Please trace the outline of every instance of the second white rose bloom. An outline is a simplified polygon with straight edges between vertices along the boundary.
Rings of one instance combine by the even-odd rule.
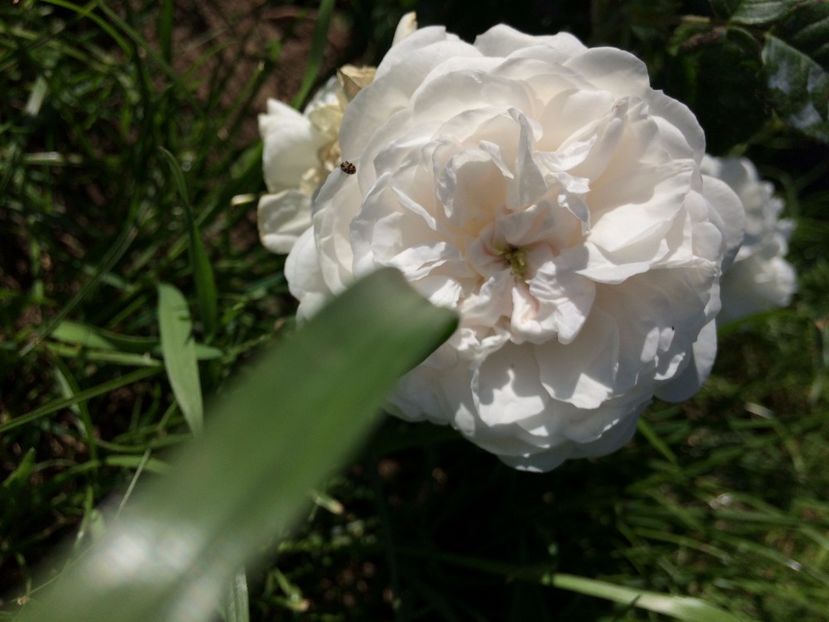
[[[782,200],[774,196],[774,189],[771,183],[761,180],[754,165],[746,158],[717,158],[705,156],[702,169],[704,173],[718,178],[726,183],[736,192],[744,207],[746,215],[745,238],[734,262],[724,275],[721,284],[722,309],[719,317],[721,321],[735,320],[754,313],[787,306],[796,290],[796,273],[792,265],[784,259],[788,251],[788,240],[794,228],[793,221],[779,218],[784,205]]]
[[[742,238],[743,216],[740,201],[727,185],[700,172],[705,144],[701,127],[685,106],[650,87],[646,66],[630,54],[614,48],[587,48],[571,35],[533,37],[499,25],[468,44],[438,27],[419,30],[391,49],[371,82],[347,106],[339,136],[342,158],[356,165],[356,175],[334,168],[313,202],[312,228],[302,234],[287,259],[286,273],[292,293],[300,300],[299,316],[306,316],[359,276],[383,266],[395,266],[433,303],[458,310],[462,324],[449,341],[403,379],[392,401],[398,416],[450,425],[512,466],[547,471],[569,458],[601,455],[621,447],[634,433],[637,417],[654,396],[678,400],[693,395],[710,371],[716,350],[714,320],[720,307],[719,281],[723,266],[733,259]]]
[[[263,245],[272,252],[285,254],[290,251],[299,236],[311,226],[311,197],[340,159],[338,135],[346,101],[336,78],[332,79],[316,93],[302,113],[282,102],[270,98],[267,113],[259,116],[259,127],[263,140],[263,172],[269,193],[262,196],[257,207],[258,228]]]

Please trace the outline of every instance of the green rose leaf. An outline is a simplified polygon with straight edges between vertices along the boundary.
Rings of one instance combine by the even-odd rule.
[[[807,55],[776,37],[768,35],[762,54],[766,76],[766,80],[771,100],[781,117],[788,125],[816,139],[829,143],[829,78],[821,65]]]
[[[775,26],[774,35],[805,54],[820,64],[824,69],[829,70],[829,2],[811,2],[800,5],[783,21]]]
[[[782,17],[797,4],[795,0],[711,0],[711,6],[717,16],[724,18],[728,18],[735,23],[747,25],[753,25],[770,23]]]
[[[692,110],[705,130],[708,150],[712,153],[724,153],[736,144],[746,141],[762,127],[767,117],[768,105],[759,46],[753,36],[739,28],[690,31],[685,32],[686,40],[675,39],[676,54],[672,60],[676,64],[670,74],[670,79],[666,89],[670,94],[685,102]]]

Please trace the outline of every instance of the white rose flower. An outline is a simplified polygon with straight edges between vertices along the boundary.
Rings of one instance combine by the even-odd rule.
[[[312,97],[302,113],[275,99],[268,99],[267,113],[259,116],[259,129],[264,143],[263,158],[263,173],[269,193],[262,196],[258,204],[257,217],[261,242],[271,252],[285,254],[289,252],[300,235],[311,226],[311,198],[329,173],[338,165],[340,158],[338,135],[346,104],[362,88],[373,80],[375,68],[346,65]],[[414,12],[403,16],[395,30],[394,45],[416,30],[417,25]]]
[[[705,138],[693,114],[683,105],[650,87],[646,66],[634,56],[614,48],[588,49],[570,34],[532,37],[500,24],[468,44],[438,27],[422,28],[391,49],[378,68],[375,79],[347,105],[339,136],[343,158],[357,166],[355,175],[335,168],[313,201],[313,226],[300,237],[286,261],[286,276],[303,318],[357,277],[384,265],[398,268],[431,302],[458,310],[461,326],[445,344],[402,380],[392,400],[394,413],[404,418],[452,425],[470,440],[517,468],[546,471],[569,458],[601,455],[621,447],[634,433],[637,417],[654,396],[677,401],[693,394],[710,371],[716,349],[714,319],[720,307],[718,288],[722,266],[733,258],[742,236],[743,216],[739,200],[724,182],[700,174]]]
[[[706,156],[702,164],[703,172],[722,180],[734,190],[742,202],[746,215],[745,238],[734,262],[722,277],[721,284],[722,309],[718,318],[722,321],[730,321],[758,312],[787,306],[796,290],[796,273],[792,265],[783,258],[788,253],[788,241],[795,224],[790,220],[778,218],[784,206],[782,199],[773,196],[774,188],[772,184],[761,180],[754,165],[746,158],[728,158],[722,159]]]

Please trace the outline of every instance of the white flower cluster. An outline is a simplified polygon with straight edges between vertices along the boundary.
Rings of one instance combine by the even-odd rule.
[[[517,468],[547,471],[569,458],[601,455],[616,450],[632,436],[638,416],[654,396],[679,401],[693,394],[710,372],[716,351],[715,319],[720,308],[720,278],[736,256],[744,263],[750,255],[739,249],[745,225],[741,198],[751,214],[750,197],[725,169],[703,161],[705,140],[695,117],[684,105],[651,88],[644,64],[618,48],[587,48],[571,35],[528,36],[501,24],[467,44],[438,26],[416,30],[409,16],[398,29],[397,40],[378,68],[346,95],[346,82],[330,83],[301,115],[274,101],[260,121],[265,144],[265,174],[270,192],[259,205],[261,239],[270,250],[289,252],[285,272],[303,318],[358,277],[383,266],[396,266],[427,299],[460,312],[461,326],[447,342],[402,380],[392,400],[392,412],[404,418],[452,425],[473,442]],[[766,246],[749,254],[771,260]]]

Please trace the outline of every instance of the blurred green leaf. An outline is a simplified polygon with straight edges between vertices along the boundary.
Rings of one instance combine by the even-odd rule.
[[[141,490],[140,484],[129,504],[103,540],[70,566],[43,601],[35,597],[21,612],[20,621],[37,622],[56,619],[57,611],[62,622],[208,620],[237,570],[271,539],[284,537],[309,499],[308,491],[344,459],[351,448],[366,433],[385,397],[400,375],[419,362],[453,332],[457,317],[448,310],[435,308],[414,292],[397,271],[386,269],[365,278],[330,303],[300,331],[264,353],[215,406],[210,425],[174,458],[170,474]]]
[[[791,8],[797,4],[796,0],[711,0],[712,7],[718,16],[730,18],[732,22],[749,25],[764,24],[778,19],[786,14]]]
[[[821,66],[808,56],[774,36],[768,35],[761,55],[765,66],[766,79],[772,102],[783,120],[789,125],[818,140],[829,143],[829,78]]]
[[[159,148],[170,169],[187,216],[190,260],[196,287],[200,316],[206,334],[210,336],[215,333],[218,319],[217,293],[213,271],[203,243],[197,222],[190,202],[185,179],[179,163],[173,154],[163,148]]]
[[[203,405],[198,366],[189,310],[186,299],[176,288],[168,284],[159,284],[158,289],[159,300],[158,305],[158,314],[162,353],[167,374],[178,404],[191,430],[196,434],[201,430],[203,423]]]
[[[739,622],[740,618],[696,598],[674,596],[638,590],[601,581],[565,574],[550,574],[542,578],[542,583],[562,589],[596,597],[662,614],[687,622]]]

